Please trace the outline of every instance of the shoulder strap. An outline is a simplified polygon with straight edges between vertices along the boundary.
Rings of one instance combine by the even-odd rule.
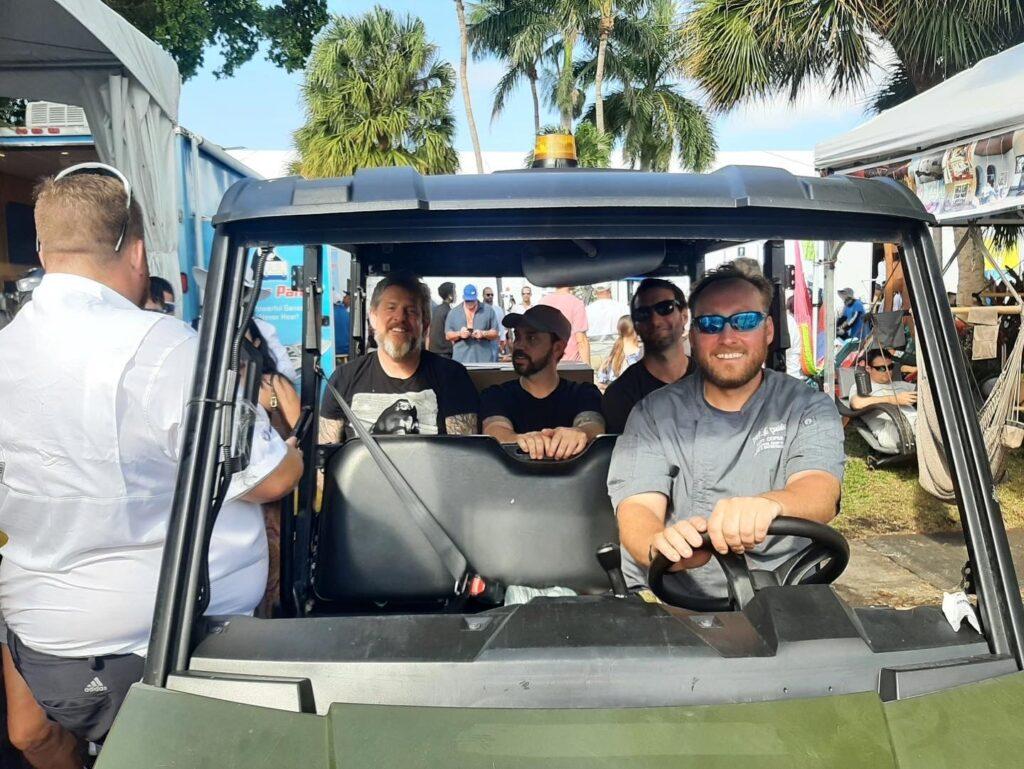
[[[466,557],[426,506],[412,487],[356,415],[332,383],[325,377],[328,389],[334,397],[346,420],[396,493],[413,520],[442,561],[454,581],[453,594],[460,594],[467,589],[472,572]]]

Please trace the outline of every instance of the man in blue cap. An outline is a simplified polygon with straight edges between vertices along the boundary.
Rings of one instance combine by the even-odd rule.
[[[472,284],[466,284],[463,293],[463,303],[451,309],[448,315],[445,326],[445,336],[453,345],[453,359],[461,363],[492,363],[492,348],[499,335],[497,317],[492,306],[478,301],[477,288]]]

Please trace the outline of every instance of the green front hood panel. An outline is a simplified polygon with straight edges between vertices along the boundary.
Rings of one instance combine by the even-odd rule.
[[[718,769],[799,769],[808,768],[933,769],[940,766],[1003,767],[1016,765],[1024,751],[1024,731],[1018,727],[1024,707],[1024,673],[897,702],[882,703],[874,693],[735,705],[607,710],[458,709],[335,704],[326,717],[278,711],[137,685],[128,697],[103,750],[97,769],[250,769],[282,767],[309,769],[363,769],[576,767],[621,769],[626,763],[647,767]]]

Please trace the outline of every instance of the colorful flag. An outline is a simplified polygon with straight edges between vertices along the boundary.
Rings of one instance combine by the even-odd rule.
[[[799,242],[795,242],[795,277],[794,300],[794,317],[797,325],[799,336],[799,340],[791,340],[790,344],[797,344],[800,351],[801,369],[805,376],[813,376],[820,372],[812,343],[812,315],[813,309],[811,295],[804,276],[803,263]]]

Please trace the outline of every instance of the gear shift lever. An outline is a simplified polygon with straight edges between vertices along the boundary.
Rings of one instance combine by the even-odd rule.
[[[621,567],[621,551],[619,545],[612,543],[607,543],[598,548],[596,556],[599,563],[606,573],[613,593],[618,598],[626,598],[628,593]]]

